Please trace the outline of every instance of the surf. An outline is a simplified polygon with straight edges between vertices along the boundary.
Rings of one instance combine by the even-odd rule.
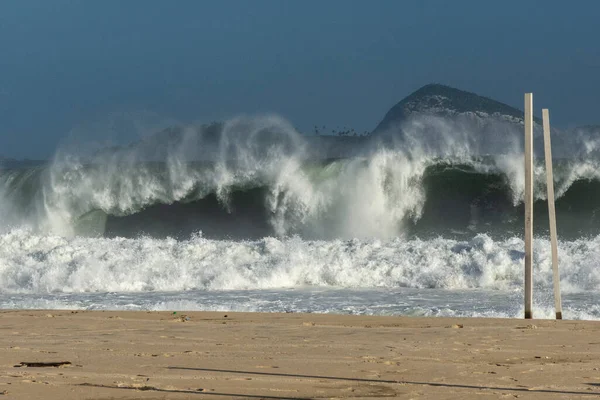
[[[133,146],[88,154],[59,152],[49,164],[33,167],[0,169],[0,230],[23,229],[69,237],[141,237],[188,239],[198,233],[210,239],[256,240],[267,236],[283,238],[296,235],[307,240],[415,238],[445,237],[458,239],[482,233],[498,238],[512,237],[522,230],[523,158],[515,136],[507,135],[490,147],[478,147],[473,133],[438,119],[414,122],[399,142],[391,143],[368,138],[355,138],[345,143],[343,150],[324,147],[318,143],[332,143],[331,139],[308,138],[300,134],[283,119],[270,117],[231,120],[218,130],[172,130]],[[600,205],[600,158],[575,156],[555,160],[555,183],[560,234],[567,239],[595,236],[599,233],[596,214]],[[536,232],[542,236],[547,232],[547,222],[543,165],[538,161],[535,166]]]

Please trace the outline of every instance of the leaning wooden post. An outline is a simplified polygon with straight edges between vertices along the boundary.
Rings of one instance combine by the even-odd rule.
[[[547,185],[548,208],[551,243],[552,265],[553,272],[554,294],[556,319],[562,319],[562,312],[560,288],[560,279],[558,267],[557,232],[555,212],[555,203],[553,181],[553,172],[551,146],[550,132],[549,113],[548,109],[542,109],[543,119],[544,142],[545,154],[545,158]]]
[[[533,114],[533,93],[525,93],[524,119],[525,141],[524,149],[525,153],[525,190],[524,194],[525,216],[525,261],[524,292],[524,318],[529,319],[533,318],[532,309],[532,255],[533,233]]]

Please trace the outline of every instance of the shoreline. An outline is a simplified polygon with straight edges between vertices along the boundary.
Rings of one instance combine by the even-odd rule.
[[[475,318],[370,316],[287,313],[192,312],[42,310],[0,310],[0,398],[89,399],[227,398],[286,399],[321,398],[472,398],[484,396],[491,398],[588,398],[600,394],[600,322]],[[58,366],[24,366],[20,363],[62,363],[71,363]]]

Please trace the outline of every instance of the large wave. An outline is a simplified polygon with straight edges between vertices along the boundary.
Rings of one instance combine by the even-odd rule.
[[[454,238],[481,233],[508,238],[522,229],[523,165],[521,131],[512,125],[487,126],[485,137],[471,125],[434,118],[412,120],[405,126],[401,139],[379,141],[371,138],[308,138],[300,135],[285,120],[271,116],[259,118],[237,118],[215,129],[176,129],[129,147],[88,155],[60,151],[51,163],[41,167],[0,170],[0,216],[4,233],[21,228],[69,237],[78,236],[136,237],[141,236],[188,238],[200,231],[205,238],[252,239],[298,235],[306,239],[330,239],[450,236]],[[571,239],[598,234],[596,212],[600,203],[599,159],[592,154],[595,148],[582,141],[558,146],[562,152],[567,147],[580,151],[556,161],[555,173],[559,235]],[[547,230],[544,166],[538,161],[535,168],[536,232],[542,234]]]

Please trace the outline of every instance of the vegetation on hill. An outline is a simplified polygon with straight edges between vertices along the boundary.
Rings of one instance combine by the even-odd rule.
[[[469,112],[522,120],[524,115],[523,111],[492,99],[469,92],[439,84],[429,84],[422,87],[402,100],[389,110],[373,133],[383,131],[393,126],[398,126],[410,116],[417,114],[430,114],[444,116],[450,116],[462,114]],[[536,122],[541,123],[539,119],[535,118]]]

